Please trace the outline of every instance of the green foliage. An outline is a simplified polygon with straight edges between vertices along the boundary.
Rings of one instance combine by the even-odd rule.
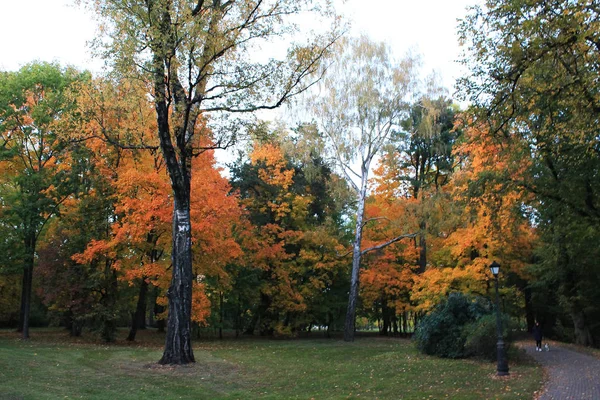
[[[600,217],[600,154],[598,144],[598,114],[600,110],[600,84],[598,80],[600,53],[600,12],[595,1],[488,0],[485,7],[474,7],[460,27],[462,39],[468,49],[464,62],[471,74],[461,80],[459,92],[472,104],[473,120],[489,126],[489,130],[508,152],[508,171],[516,166],[528,169],[522,176],[509,175],[504,178],[519,191],[527,190],[531,195],[530,206],[535,212],[543,245],[534,277],[540,283],[532,285],[540,298],[546,297],[550,302],[539,304],[540,311],[547,303],[559,305],[550,315],[542,315],[551,322],[557,318],[574,326],[574,340],[581,344],[590,345],[600,340],[600,311],[597,288],[600,283],[597,263]]]
[[[467,339],[463,333],[464,327],[476,321],[485,315],[489,314],[491,309],[488,301],[480,297],[471,298],[460,293],[452,293],[430,313],[421,320],[414,336],[418,349],[427,354],[447,358],[460,358],[465,356],[465,343]]]
[[[465,356],[471,356],[486,359],[490,361],[496,360],[497,356],[497,329],[496,314],[492,313],[483,316],[476,321],[466,325],[463,328],[463,334],[465,341],[464,349],[465,351]],[[503,324],[503,338],[507,352],[513,339],[511,322],[508,318],[503,317],[502,326]]]

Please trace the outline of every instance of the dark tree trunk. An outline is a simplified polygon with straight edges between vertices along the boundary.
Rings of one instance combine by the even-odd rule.
[[[192,274],[191,237],[191,229],[189,203],[180,205],[176,197],[173,219],[172,281],[167,293],[169,303],[168,308],[169,312],[167,324],[167,332],[164,352],[159,364],[184,364],[195,362],[191,342]]]
[[[523,291],[524,293],[525,308],[526,316],[527,331],[531,333],[534,325],[535,324],[535,320],[532,301],[532,295],[530,287],[525,287]]]
[[[191,161],[192,157],[192,140],[198,113],[192,110],[192,105],[188,102],[175,70],[170,70],[171,64],[170,54],[174,54],[176,44],[176,40],[169,12],[159,9],[157,18],[153,23],[163,37],[160,41],[153,42],[154,105],[156,110],[158,134],[162,153],[171,182],[173,192],[174,206],[172,230],[172,275],[171,284],[167,292],[169,302],[166,340],[163,354],[159,364],[184,364],[195,362],[191,343],[192,265],[190,206]],[[170,124],[171,115],[175,124],[171,128]],[[170,104],[174,105],[170,113]]]
[[[33,271],[36,242],[36,234],[31,232],[25,235],[25,252],[22,288],[22,294],[20,316],[19,329],[22,334],[22,339],[29,339],[29,325],[31,304],[32,288]]]
[[[382,296],[381,301],[382,321],[383,323],[380,331],[380,335],[384,336],[388,336],[388,335],[390,331],[391,324],[389,308],[386,304],[386,301]]]
[[[116,269],[115,271],[112,267],[112,263],[107,260],[105,264],[105,278],[106,282],[105,291],[100,301],[102,308],[104,312],[102,324],[101,335],[105,342],[115,342],[116,340],[117,323],[116,310],[118,285]]]
[[[155,323],[156,329],[157,327],[158,332],[165,332],[165,319],[163,318],[159,318],[157,317],[165,311],[165,307],[164,306],[157,303],[158,293],[158,289],[159,288],[155,287],[154,292],[154,302],[153,313],[156,319]]]
[[[75,337],[80,337],[82,332],[82,325],[81,323],[77,321],[73,321],[70,332],[70,336]]]
[[[83,324],[75,318],[75,314],[72,309],[68,309],[64,314],[63,319],[63,323],[65,324],[65,328],[69,331],[69,335],[73,337],[77,337],[81,336]]]
[[[594,346],[594,341],[591,332],[587,323],[585,315],[583,311],[580,307],[572,307],[570,314],[574,324],[574,329],[575,343],[584,346]]]
[[[244,335],[253,335],[259,320],[259,313],[254,313],[248,325],[244,331]]]
[[[18,321],[17,332],[22,333],[23,331],[23,327],[25,311],[25,302],[26,296],[25,294],[27,286],[27,272],[25,268],[23,270],[22,281],[20,309],[19,319]]]
[[[236,307],[236,314],[234,324],[235,322],[235,334],[236,340],[239,336],[239,334],[241,327],[241,297],[238,293],[238,297]]]
[[[134,341],[137,333],[138,329],[146,329],[146,313],[147,305],[146,300],[147,298],[148,284],[143,276],[140,283],[140,287],[136,309],[134,313],[132,313],[132,323],[131,328],[129,334],[127,338],[128,341]]]
[[[224,297],[223,292],[219,292],[219,327],[218,336],[221,341],[223,338],[223,333],[224,313],[223,305],[224,301]]]

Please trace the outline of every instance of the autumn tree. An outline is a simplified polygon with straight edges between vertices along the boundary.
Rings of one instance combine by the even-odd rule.
[[[184,364],[194,361],[190,333],[190,322],[192,298],[192,260],[190,210],[191,163],[200,142],[196,140],[198,123],[203,113],[214,112],[237,113],[277,107],[289,97],[303,91],[306,87],[305,77],[314,71],[318,61],[332,39],[328,37],[315,37],[311,43],[291,46],[287,60],[253,61],[250,55],[262,43],[297,30],[288,18],[306,10],[319,14],[319,8],[307,3],[286,0],[258,1],[187,1],[161,0],[149,1],[106,0],[90,2],[99,15],[107,19],[103,45],[106,57],[110,59],[117,70],[127,74],[134,73],[151,84],[157,120],[157,134],[172,186],[174,206],[173,219],[172,283],[168,293],[169,303],[169,318],[165,350],[160,364]],[[225,137],[220,135],[213,147],[225,147],[235,135],[235,130],[227,130]]]
[[[240,196],[252,223],[252,240],[245,240],[247,263],[239,277],[238,285],[251,281],[256,283],[253,290],[235,289],[239,293],[247,293],[243,307],[247,308],[252,317],[247,323],[246,333],[251,333],[258,328],[262,334],[292,335],[315,324],[331,326],[337,310],[330,300],[345,280],[336,251],[340,251],[340,236],[334,221],[339,215],[339,209],[332,196],[333,178],[330,168],[315,154],[302,154],[301,136],[292,137],[284,131],[262,135],[263,142],[257,140],[252,149],[248,161],[240,160],[232,167],[232,186],[239,190]]]
[[[374,159],[388,143],[394,130],[399,129],[401,121],[408,111],[409,96],[416,82],[414,74],[415,60],[409,57],[397,62],[392,57],[386,45],[372,42],[365,36],[346,40],[334,53],[333,64],[320,84],[321,92],[311,99],[312,107],[319,127],[327,137],[329,151],[335,157],[339,168],[348,183],[356,193],[357,210],[356,215],[356,226],[352,250],[352,265],[351,282],[344,334],[345,341],[352,341],[354,337],[355,317],[359,288],[359,278],[361,257],[371,250],[384,247],[408,236],[401,235],[368,249],[361,248],[363,230],[366,223],[364,216],[370,170]]]
[[[600,51],[599,9],[594,1],[563,2],[559,1],[532,1],[490,0],[482,7],[475,7],[461,24],[461,35],[468,48],[464,61],[471,73],[462,80],[461,87],[465,97],[473,103],[477,123],[487,123],[496,140],[513,150],[510,161],[528,165],[529,172],[516,178],[504,176],[518,188],[534,194],[537,201],[530,204],[538,214],[543,238],[548,247],[543,258],[548,273],[540,276],[550,277],[560,302],[570,317],[576,343],[591,345],[595,340],[591,329],[600,314],[597,306],[597,293],[585,285],[597,276],[597,263],[589,263],[581,246],[596,237],[599,215],[599,168],[597,122],[600,100],[597,77]],[[589,235],[580,236],[583,225],[589,227]]]
[[[393,331],[396,335],[401,329],[405,334],[408,329],[408,321],[413,310],[410,297],[414,276],[418,268],[417,262],[419,251],[410,241],[405,241],[365,255],[364,266],[360,275],[361,286],[360,293],[364,310],[370,318],[379,322],[380,334],[387,335]],[[365,207],[365,218],[371,221],[366,225],[363,240],[364,246],[368,248],[397,236],[408,230],[415,232],[419,231],[418,204],[412,197],[399,194],[396,189],[402,183],[394,179],[387,181],[388,185],[383,185],[381,181],[373,186]],[[380,178],[382,170],[382,164],[374,170],[374,178]]]
[[[87,79],[85,75],[71,69],[66,69],[54,64],[35,63],[24,66],[17,72],[3,72],[0,76],[0,167],[2,171],[2,213],[15,221],[13,228],[22,244],[22,271],[23,275],[19,329],[24,339],[29,338],[29,317],[31,304],[33,273],[38,243],[48,222],[59,212],[61,203],[73,193],[77,185],[77,172],[70,168],[67,149],[69,143],[61,133],[58,122],[73,108],[73,103],[66,95],[69,85],[78,80]]]
[[[507,295],[512,309],[521,313],[526,306],[524,293],[525,285],[516,285],[517,280],[524,281],[530,277],[527,270],[533,259],[533,250],[536,243],[536,233],[523,208],[530,198],[527,192],[518,191],[503,178],[504,173],[516,177],[526,173],[526,166],[508,163],[507,155],[511,153],[510,149],[502,148],[483,127],[468,126],[463,132],[460,144],[454,146],[453,155],[461,161],[447,187],[453,200],[445,215],[446,219],[440,226],[442,234],[432,255],[432,267],[416,278],[412,298],[415,302],[418,310],[427,311],[437,304],[451,292],[486,296],[493,295],[489,265],[495,260],[501,260],[503,267],[502,281],[503,295]]]
[[[439,88],[435,88],[434,93],[424,95],[416,103],[412,104],[408,118],[403,121],[403,131],[397,137],[398,143],[394,148],[400,174],[394,177],[388,175],[385,179],[396,179],[407,184],[410,195],[420,203],[420,212],[419,234],[415,239],[415,245],[419,248],[418,264],[420,273],[424,272],[428,263],[427,256],[427,247],[428,209],[433,207],[435,201],[445,201],[441,188],[448,183],[455,166],[452,150],[459,132],[454,127],[456,107],[451,100],[438,93],[443,91]]]
[[[167,244],[170,239],[172,212],[169,208],[168,195],[170,188],[164,164],[158,152],[158,143],[154,136],[156,124],[152,102],[147,98],[147,88],[135,80],[96,78],[91,83],[77,86],[79,120],[73,135],[80,138],[92,152],[95,165],[102,175],[108,178],[115,215],[105,236],[90,242],[82,261],[87,262],[109,250],[118,258],[114,268],[119,270],[119,279],[127,282],[138,290],[136,306],[132,314],[132,322],[128,340],[134,340],[138,328],[145,328],[147,300],[151,288],[156,288],[167,282],[163,279],[166,273],[165,257]]]
[[[83,181],[77,194],[63,203],[60,217],[54,219],[48,228],[44,241],[40,244],[38,253],[39,257],[38,265],[39,277],[38,292],[49,311],[49,317],[65,326],[72,336],[81,336],[84,326],[99,332],[105,341],[115,341],[117,322],[123,299],[118,298],[117,275],[114,269],[116,257],[96,247],[97,257],[89,255],[82,257],[91,243],[101,244],[110,233],[110,221],[114,219],[114,192],[108,176],[98,168],[93,154],[83,145],[81,149],[71,149],[82,155],[80,162],[86,166],[80,169]]]

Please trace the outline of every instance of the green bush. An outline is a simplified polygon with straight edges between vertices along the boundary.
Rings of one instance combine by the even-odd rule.
[[[460,358],[465,356],[465,343],[467,338],[463,333],[464,327],[491,313],[492,309],[488,300],[480,297],[469,297],[459,293],[451,293],[447,299],[421,320],[414,336],[419,350],[427,354],[447,358]]]
[[[494,313],[483,316],[474,322],[468,324],[463,327],[463,334],[465,341],[465,356],[472,356],[485,359],[492,361],[496,360],[497,354],[497,336],[496,317]],[[507,352],[513,339],[511,321],[507,318],[503,316],[503,338]]]

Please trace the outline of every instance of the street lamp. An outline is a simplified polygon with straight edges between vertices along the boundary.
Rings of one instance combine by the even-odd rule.
[[[502,335],[502,323],[500,315],[499,302],[499,281],[498,277],[500,265],[494,260],[490,266],[490,269],[495,278],[496,296],[496,311],[497,333],[497,376],[504,376],[509,375],[509,370],[504,343]]]

